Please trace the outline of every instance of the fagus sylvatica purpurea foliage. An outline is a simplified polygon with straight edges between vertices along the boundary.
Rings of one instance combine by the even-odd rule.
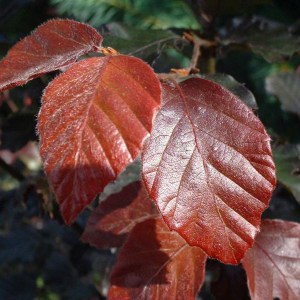
[[[44,170],[58,202],[62,216],[67,224],[72,224],[85,208],[140,155],[142,163],[141,178],[101,202],[93,212],[81,239],[98,248],[121,247],[116,263],[111,273],[108,299],[194,299],[204,282],[206,258],[214,258],[226,264],[243,264],[248,277],[248,285],[252,299],[298,299],[300,282],[299,249],[300,225],[290,222],[265,220],[261,224],[261,215],[267,207],[276,182],[274,165],[270,145],[270,138],[248,102],[238,92],[226,88],[211,77],[200,75],[181,77],[179,71],[175,74],[156,75],[151,67],[140,59],[118,53],[116,49],[102,47],[102,36],[92,27],[75,21],[56,19],[42,25],[14,46],[0,63],[0,92],[12,88],[51,71],[65,70],[48,85],[43,93],[37,128]],[[82,55],[94,53],[92,57],[87,58]]]

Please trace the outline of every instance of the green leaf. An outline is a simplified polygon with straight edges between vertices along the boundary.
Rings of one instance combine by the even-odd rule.
[[[162,29],[173,28],[180,28],[199,29],[199,25],[196,20],[192,11],[188,5],[182,0],[142,0],[144,1],[136,0],[51,0],[52,4],[57,6],[58,12],[70,16],[72,16],[81,21],[87,22],[92,25],[96,26],[115,21],[120,21],[132,25],[137,25],[144,28]]]
[[[300,167],[300,145],[294,145],[290,144],[288,145],[284,145],[273,149],[273,153],[276,167],[276,172],[278,181],[288,188],[300,204],[300,173],[299,175]]]
[[[254,18],[250,21],[242,21],[238,27],[236,27],[228,37],[222,40],[223,45],[238,44],[242,44],[251,49],[255,53],[265,58],[269,62],[280,62],[292,56],[292,55],[300,50],[300,35],[294,35],[291,28],[283,24],[259,18]]]
[[[132,26],[120,23],[113,23],[106,25],[102,33],[105,40],[105,46],[111,47],[115,49],[122,54],[126,54],[133,55],[138,57],[145,58],[152,54],[160,54],[160,53],[166,45],[171,45],[175,46],[176,41],[178,41],[181,37],[171,31],[165,30],[152,30],[138,29]]]
[[[272,75],[266,78],[266,90],[273,95],[277,96],[282,105],[282,109],[289,112],[294,113],[300,116],[300,75],[296,73],[280,73],[278,74]]]

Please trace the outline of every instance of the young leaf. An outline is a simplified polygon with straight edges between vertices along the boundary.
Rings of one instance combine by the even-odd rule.
[[[116,264],[113,268],[111,278],[111,285],[108,295],[108,299],[112,300],[116,299],[134,299],[138,300],[147,299],[151,299],[155,300],[162,299],[194,299],[204,280],[206,257],[205,253],[199,248],[190,246],[175,232],[171,232],[165,224],[162,219],[151,219],[136,225],[120,252]]]
[[[118,193],[112,195],[102,202],[99,205],[90,217],[83,233],[81,240],[99,249],[103,248],[120,247],[124,242],[128,234],[136,224],[141,222],[147,219],[155,217],[158,213],[152,202],[148,199],[148,195],[145,189],[139,181],[136,181],[126,186]]]
[[[28,36],[19,42],[8,52],[7,56],[0,61],[0,91],[24,84],[28,81],[44,74],[58,69],[68,64],[75,62],[79,56],[96,50],[101,44],[102,38],[96,30],[88,25],[69,20],[54,19],[40,26]]]
[[[282,105],[282,109],[292,113],[294,113],[300,116],[300,75],[296,73],[282,73],[278,74],[272,75],[266,78],[266,90],[270,93],[278,97]]]
[[[247,274],[249,291],[250,289],[251,300],[270,299],[279,298],[283,300],[295,300],[299,299],[300,291],[300,224],[292,222],[277,220],[263,220],[261,230],[255,240],[254,248],[248,250],[242,262]]]
[[[54,189],[64,219],[68,224],[72,223],[77,216],[110,181],[114,180],[139,153],[145,138],[152,128],[152,120],[155,109],[159,106],[161,90],[159,81],[150,67],[139,59],[127,56],[120,55],[110,57],[86,59],[75,64],[49,84],[44,93],[42,107],[39,115],[38,126],[40,137],[40,150],[44,165],[44,169]]]
[[[163,88],[162,107],[156,118],[151,136],[145,147],[142,158],[143,168],[143,178],[150,195],[156,202],[169,228],[180,233],[190,245],[201,247],[208,255],[218,259],[225,263],[237,264],[243,256],[246,250],[252,246],[255,235],[258,231],[261,214],[266,208],[275,184],[275,174],[270,147],[269,138],[262,124],[248,107],[226,89],[217,84],[207,80],[198,78],[193,78],[178,84],[171,82],[164,83]]]

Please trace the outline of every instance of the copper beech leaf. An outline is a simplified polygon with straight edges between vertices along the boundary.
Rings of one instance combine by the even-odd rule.
[[[133,299],[137,300],[148,299],[154,300],[165,299],[184,299],[188,300],[195,299],[197,293],[204,281],[205,265],[207,256],[199,247],[190,247],[178,233],[169,230],[163,220],[159,219],[150,219],[136,225],[132,231],[120,252],[116,263],[112,271],[111,280],[111,285],[108,295],[108,299],[113,300],[126,300]]]
[[[261,227],[261,231],[255,239],[255,243],[253,248],[248,250],[242,261],[243,266],[246,270],[248,281],[248,286],[252,300],[269,299],[273,299],[277,298],[283,300],[298,300],[300,295],[300,224],[296,223],[279,220],[264,220]]]
[[[47,22],[39,27],[28,36],[16,44],[0,62],[0,91],[24,84],[28,81],[44,74],[58,69],[76,61],[79,56],[91,52],[96,51],[102,42],[102,37],[95,29],[88,25],[71,20],[54,19]]]
[[[118,247],[122,246],[128,234],[136,224],[153,217],[157,216],[158,212],[153,203],[148,197],[147,192],[139,180],[126,186],[118,193],[112,195],[100,203],[96,210],[91,215],[88,221],[83,234],[81,240],[99,249],[105,248]]]
[[[171,230],[175,230],[183,236],[190,245],[200,247],[210,256],[218,259],[225,263],[237,264],[243,256],[246,250],[252,246],[255,235],[259,229],[261,213],[266,209],[275,184],[274,164],[272,159],[269,138],[261,122],[247,106],[233,94],[221,86],[208,80],[197,78],[191,78],[179,84],[172,82],[163,83],[162,107],[155,120],[151,136],[145,147],[142,158],[143,168],[143,178],[151,198],[155,200],[164,219]]]
[[[161,89],[159,81],[150,67],[139,59],[127,56],[119,55],[117,56],[86,59],[75,64],[49,84],[45,91],[38,120],[38,129],[40,137],[40,151],[44,164],[44,169],[52,185],[64,219],[68,224],[72,223],[85,206],[89,204],[99,192],[133,161],[139,153],[145,138],[151,130],[153,115],[160,102]]]

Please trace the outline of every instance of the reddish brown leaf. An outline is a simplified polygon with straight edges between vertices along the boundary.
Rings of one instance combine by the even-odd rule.
[[[201,247],[208,255],[225,263],[237,264],[243,256],[246,250],[252,246],[255,235],[258,231],[261,214],[268,204],[275,182],[274,166],[271,154],[269,139],[262,124],[249,108],[230,92],[216,83],[204,79],[195,78],[184,81],[179,86],[174,82],[164,83],[162,108],[156,118],[150,140],[145,147],[143,155],[143,177],[150,196],[155,200],[164,218],[170,229],[178,231],[190,245]]]
[[[92,58],[78,62],[50,83],[44,93],[42,106],[39,117],[38,126],[40,137],[40,150],[44,165],[44,169],[54,189],[63,217],[67,223],[72,223],[82,209],[92,201],[98,193],[123,170],[139,153],[145,138],[151,130],[153,114],[160,101],[160,84],[151,68],[139,59],[120,55],[111,57],[97,58]]]
[[[99,249],[103,248],[120,247],[124,242],[128,234],[136,224],[141,222],[147,219],[152,218],[158,214],[157,210],[154,206],[153,202],[149,200],[147,193],[141,182],[137,181],[126,186],[118,193],[112,195],[102,202],[92,214],[88,221],[83,234],[81,240]]]
[[[113,269],[111,279],[111,287],[108,294],[108,299],[113,300],[121,300],[133,299],[138,300],[145,299],[149,299],[153,300],[157,299],[194,299],[204,280],[205,264],[207,256],[199,247],[190,247],[180,235],[175,232],[171,232],[165,224],[162,219],[150,219],[135,226],[124,245],[119,254],[116,265]]]
[[[78,57],[82,55],[96,50],[101,44],[102,38],[96,30],[88,25],[69,20],[54,19],[40,26],[28,36],[19,42],[9,51],[7,55],[0,63],[0,91],[24,84],[28,81],[41,75],[58,69],[68,64],[75,62]]]
[[[262,223],[261,232],[256,236],[254,247],[248,250],[242,262],[247,274],[249,291],[250,289],[251,300],[271,299],[278,298],[282,300],[298,300],[300,296],[300,224],[292,222],[277,220],[264,220]]]

